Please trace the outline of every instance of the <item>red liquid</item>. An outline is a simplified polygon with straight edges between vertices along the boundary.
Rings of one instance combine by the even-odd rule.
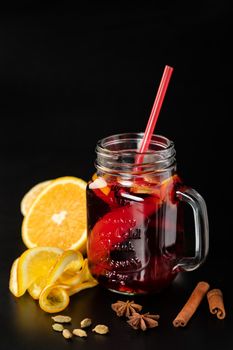
[[[183,233],[182,214],[174,197],[175,189],[180,182],[179,177],[175,175],[160,182],[153,183],[142,180],[129,187],[124,187],[118,182],[108,181],[108,189],[107,194],[100,189],[87,189],[88,221],[88,256],[90,269],[94,277],[107,288],[124,293],[136,294],[157,292],[169,285],[176,275],[178,271],[174,268],[183,252]]]

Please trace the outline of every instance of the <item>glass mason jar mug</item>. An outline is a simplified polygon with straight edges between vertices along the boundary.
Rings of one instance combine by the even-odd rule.
[[[96,172],[87,187],[88,257],[90,271],[99,282],[110,290],[127,294],[139,294],[157,292],[169,285],[179,271],[191,271],[199,267],[206,257],[208,250],[208,219],[206,205],[204,199],[193,189],[184,185],[176,172],[175,150],[173,142],[162,136],[153,135],[148,151],[142,155],[137,152],[143,137],[143,133],[132,133],[115,135],[100,140],[97,145]],[[184,246],[185,236],[183,218],[182,202],[190,205],[193,209],[195,232],[195,256],[191,257],[185,256]]]

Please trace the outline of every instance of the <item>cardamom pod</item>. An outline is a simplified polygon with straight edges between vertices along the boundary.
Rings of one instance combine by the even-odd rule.
[[[63,329],[62,334],[65,339],[70,339],[72,337],[72,333],[67,329]]]
[[[100,325],[95,326],[95,328],[91,330],[99,334],[105,334],[109,332],[109,328],[105,325],[104,325],[98,324]]]
[[[90,326],[92,324],[92,320],[90,318],[86,318],[84,319],[80,322],[81,328],[85,328]]]
[[[79,337],[87,337],[87,334],[85,330],[81,329],[74,329],[73,332],[73,334]]]
[[[55,322],[62,323],[70,323],[72,319],[70,318],[72,317],[61,315],[57,315],[52,317],[51,317]]]
[[[55,331],[62,332],[64,328],[62,324],[56,323],[52,325],[52,327]]]

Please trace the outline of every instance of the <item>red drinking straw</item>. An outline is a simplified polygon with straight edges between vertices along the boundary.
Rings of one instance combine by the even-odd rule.
[[[168,86],[173,70],[173,68],[167,65],[165,67],[157,93],[151,112],[146,128],[141,144],[139,151],[140,153],[144,153],[148,150],[154,130],[157,122],[158,118],[163,102]],[[142,163],[143,157],[143,155],[138,155],[136,162],[137,164]]]

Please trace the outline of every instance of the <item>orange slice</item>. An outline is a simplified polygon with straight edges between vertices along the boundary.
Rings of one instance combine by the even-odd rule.
[[[21,213],[25,216],[28,212],[33,203],[37,197],[52,181],[53,180],[50,180],[46,181],[39,183],[31,188],[25,195],[22,200],[20,206]]]
[[[72,177],[63,177],[52,181],[37,197],[31,206],[26,216],[23,221],[22,230],[22,237],[26,246],[30,248],[38,246],[45,246],[58,247],[65,250],[71,249],[76,250],[85,251],[86,247],[87,232],[86,213],[86,182],[78,178]]]

